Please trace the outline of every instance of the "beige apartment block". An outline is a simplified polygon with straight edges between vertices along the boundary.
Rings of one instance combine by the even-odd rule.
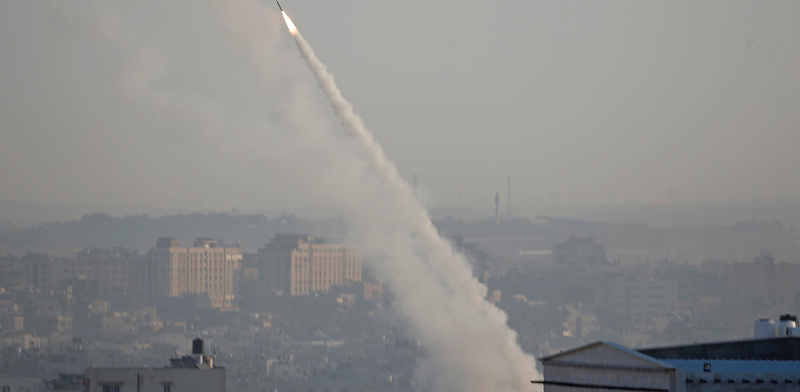
[[[174,238],[159,238],[156,247],[150,250],[146,258],[139,263],[137,274],[140,288],[147,298],[162,297],[177,297],[187,294],[208,294],[212,308],[229,308],[233,307],[234,291],[234,274],[242,258],[239,247],[219,247],[214,240],[199,237],[191,248],[181,247]]]
[[[263,288],[278,294],[291,295],[305,295],[317,292],[328,292],[332,286],[349,284],[362,281],[362,263],[361,252],[357,246],[338,240],[324,240],[309,236],[289,234],[282,234],[274,237],[270,243],[258,251],[259,267],[258,275]]]

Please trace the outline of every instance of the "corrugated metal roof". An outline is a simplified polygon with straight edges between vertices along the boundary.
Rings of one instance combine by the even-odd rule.
[[[693,359],[661,359],[661,361],[671,364],[677,368],[690,372],[704,372],[704,364],[710,364],[711,369],[710,373],[766,373],[795,374],[800,375],[800,361],[766,360],[715,360]]]
[[[637,350],[644,354],[657,358],[665,358],[696,359],[701,358],[723,360],[773,360],[796,361],[800,360],[800,336],[786,336],[782,337],[715,342],[674,346],[660,347]]]
[[[637,351],[613,342],[603,341],[599,341],[594,343],[583,346],[563,352],[547,356],[540,359],[540,361],[544,364],[550,361],[555,361],[559,359],[567,357],[575,353],[596,347],[605,345],[626,353],[632,356],[651,363],[657,366],[665,368],[673,368],[671,364],[661,360],[641,353]]]

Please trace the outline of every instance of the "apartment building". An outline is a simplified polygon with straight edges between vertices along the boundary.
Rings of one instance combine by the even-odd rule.
[[[176,239],[164,237],[158,239],[156,247],[151,249],[146,256],[136,263],[136,279],[139,291],[147,298],[179,297],[188,294],[199,294],[208,295],[212,307],[221,309],[232,308],[234,297],[234,274],[242,258],[241,252],[238,247],[217,246],[217,242],[207,238],[198,238],[192,247],[181,247]]]
[[[338,240],[325,240],[306,235],[283,234],[275,236],[264,248],[258,250],[258,275],[262,288],[281,295],[305,295],[317,292],[328,292],[332,286],[349,284],[362,281],[362,262],[360,250],[354,245]]]

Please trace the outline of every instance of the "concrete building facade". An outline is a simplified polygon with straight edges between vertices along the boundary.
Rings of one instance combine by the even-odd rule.
[[[763,251],[752,262],[742,263],[733,263],[724,265],[721,278],[724,283],[723,301],[747,309],[764,309],[770,311],[779,311],[783,309],[796,309],[800,304],[800,286],[796,281],[796,277],[800,275],[800,264],[794,263],[777,263],[769,251]]]
[[[55,258],[41,254],[30,254],[20,258],[11,256],[0,257],[0,284],[8,288],[18,287],[23,288],[34,288],[43,291],[49,291],[54,289],[58,285],[60,281],[66,277],[65,273],[69,260],[62,258]]]
[[[76,259],[65,263],[64,267],[66,277],[80,279],[84,277],[88,280],[97,282],[97,292],[104,297],[117,297],[131,294],[133,285],[130,263],[137,254],[132,251],[121,248],[106,249],[98,248],[88,248],[78,253]]]
[[[215,366],[212,359],[204,354],[202,350],[202,340],[196,339],[194,344],[193,355],[170,359],[170,367],[161,368],[139,367],[115,368],[86,368],[84,376],[85,392],[187,392],[192,391],[215,392],[226,392],[226,368]]]
[[[592,237],[586,237],[584,238],[573,235],[566,241],[553,246],[552,253],[553,262],[557,265],[588,265],[602,263],[606,262],[605,248],[601,245],[596,243]]]
[[[651,317],[667,317],[674,312],[677,302],[677,285],[676,281],[630,280],[613,280],[608,283],[609,299],[609,309],[616,314],[630,317],[633,323],[640,323]]]
[[[332,286],[348,284],[362,281],[362,262],[360,250],[354,245],[338,241],[325,241],[309,236],[285,234],[277,235],[263,248],[258,250],[258,276],[261,288],[283,295],[305,295],[317,292],[328,292]]]
[[[137,276],[138,288],[146,298],[171,297],[179,297],[185,294],[199,294],[208,295],[212,307],[225,309],[233,307],[234,293],[234,274],[242,258],[239,247],[218,247],[215,241],[205,238],[198,238],[191,248],[180,247],[175,238],[159,238],[156,247],[151,249],[146,257],[137,263]]]
[[[17,287],[34,288],[44,292],[49,292],[57,289],[64,281],[73,280],[83,280],[93,282],[98,294],[104,297],[110,297],[130,295],[133,284],[130,263],[136,252],[121,248],[106,249],[98,248],[91,248],[80,251],[75,259],[55,258],[44,255],[31,254],[20,258],[9,256],[0,258],[0,283],[5,287]]]

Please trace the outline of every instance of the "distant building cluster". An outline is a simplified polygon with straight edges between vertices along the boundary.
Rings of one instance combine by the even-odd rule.
[[[596,264],[606,262],[605,248],[601,245],[596,243],[592,237],[587,237],[583,238],[575,235],[571,235],[568,241],[558,244],[553,247],[552,253],[553,261],[559,265],[575,265]]]
[[[431,343],[418,339],[395,309],[393,293],[374,278],[363,261],[360,246],[341,238],[280,233],[248,252],[235,243],[201,237],[185,245],[170,237],[159,238],[142,254],[122,248],[88,248],[67,259],[38,254],[0,257],[0,392],[72,391],[77,392],[175,392],[197,390],[263,392],[429,391],[415,379],[420,361],[426,357]],[[791,354],[800,331],[795,313],[800,306],[800,264],[776,261],[766,250],[749,262],[702,260],[692,263],[652,258],[634,246],[623,248],[643,259],[638,263],[607,262],[606,248],[587,235],[573,236],[571,227],[556,232],[549,228],[524,239],[535,242],[529,249],[553,249],[534,255],[513,254],[514,261],[503,260],[462,237],[454,237],[454,246],[470,258],[475,278],[481,277],[489,300],[505,312],[522,348],[542,360],[544,392],[613,390],[654,392],[795,391],[800,380],[769,361],[798,361]],[[725,351],[713,351],[713,344],[674,346],[682,342],[725,340],[750,338],[750,330],[759,341],[727,345]],[[210,343],[186,356],[180,354],[197,336]],[[510,230],[513,226],[475,225],[474,230]],[[620,254],[619,246],[609,239],[609,254]],[[640,348],[655,345],[667,346],[661,351]],[[776,320],[765,319],[765,315],[782,315]],[[715,356],[722,352],[738,359]]]
[[[308,235],[278,234],[254,254],[243,253],[239,246],[207,238],[197,238],[191,246],[182,246],[175,238],[161,237],[145,255],[122,248],[89,248],[78,252],[75,258],[57,258],[39,254],[0,257],[0,362],[13,364],[0,368],[0,386],[4,391],[35,392],[40,390],[118,392],[176,392],[188,390],[228,391],[233,390],[325,390],[333,383],[347,390],[357,390],[364,382],[354,365],[340,364],[321,365],[323,370],[309,363],[308,348],[337,349],[345,344],[343,339],[327,339],[325,325],[331,322],[331,315],[350,316],[383,300],[383,286],[373,279],[365,282],[360,247],[340,238],[318,238]],[[218,357],[216,344],[211,353],[196,345],[191,356],[177,356],[173,342],[183,342],[189,334],[208,335],[208,325],[238,325],[213,332],[214,340],[247,350],[251,345],[262,347],[258,362],[246,353],[247,361],[228,355]],[[410,375],[413,358],[422,353],[419,344],[413,350],[399,346],[384,355],[403,361],[403,372]],[[226,379],[225,362],[250,369],[256,377],[251,379],[240,371],[230,385]],[[397,381],[389,382],[380,370],[377,377],[368,383],[397,389]],[[130,366],[134,364],[156,364],[170,356],[170,367]],[[359,314],[360,325],[374,316],[371,312]],[[362,327],[352,326],[354,337],[363,339]],[[263,347],[281,348],[266,355]],[[402,338],[387,330],[383,335]],[[317,320],[322,314],[327,319],[323,324]]]
[[[143,256],[122,248],[104,249],[98,248],[84,249],[73,259],[34,255],[0,258],[0,283],[5,287],[29,287],[49,292],[68,281],[85,281],[91,291],[106,298],[134,300],[145,303],[163,298],[193,296],[208,307],[219,309],[232,309],[236,307],[237,285],[250,281],[261,291],[281,295],[297,296],[329,291],[335,286],[362,282],[362,263],[360,250],[356,245],[336,240],[324,240],[305,235],[279,234],[255,255],[243,255],[239,246],[228,246],[208,238],[198,238],[191,247],[182,247],[176,239],[167,237],[158,239],[155,247]],[[243,265],[247,268],[239,272]]]
[[[118,247],[110,249],[98,248],[85,249],[79,252],[75,259],[61,258],[54,258],[44,255],[32,254],[22,258],[14,257],[8,257],[0,258],[0,283],[5,287],[29,287],[44,290],[49,290],[58,286],[61,282],[71,280],[85,280],[93,282],[97,291],[101,294],[118,297],[132,294],[132,262],[137,254],[133,251]]]
[[[525,268],[516,268],[488,280],[490,298],[508,313],[510,325],[520,333],[521,345],[531,352],[548,353],[571,342],[610,337],[631,348],[680,341],[701,341],[736,338],[752,327],[752,320],[769,313],[793,312],[800,308],[800,288],[795,277],[800,276],[800,264],[788,262],[777,263],[769,251],[762,251],[750,262],[728,262],[717,260],[704,260],[696,264],[675,262],[667,259],[632,264],[606,261],[605,249],[592,238],[573,235],[552,247],[552,262],[529,263]],[[555,313],[560,322],[547,323],[541,320],[553,319]]]

